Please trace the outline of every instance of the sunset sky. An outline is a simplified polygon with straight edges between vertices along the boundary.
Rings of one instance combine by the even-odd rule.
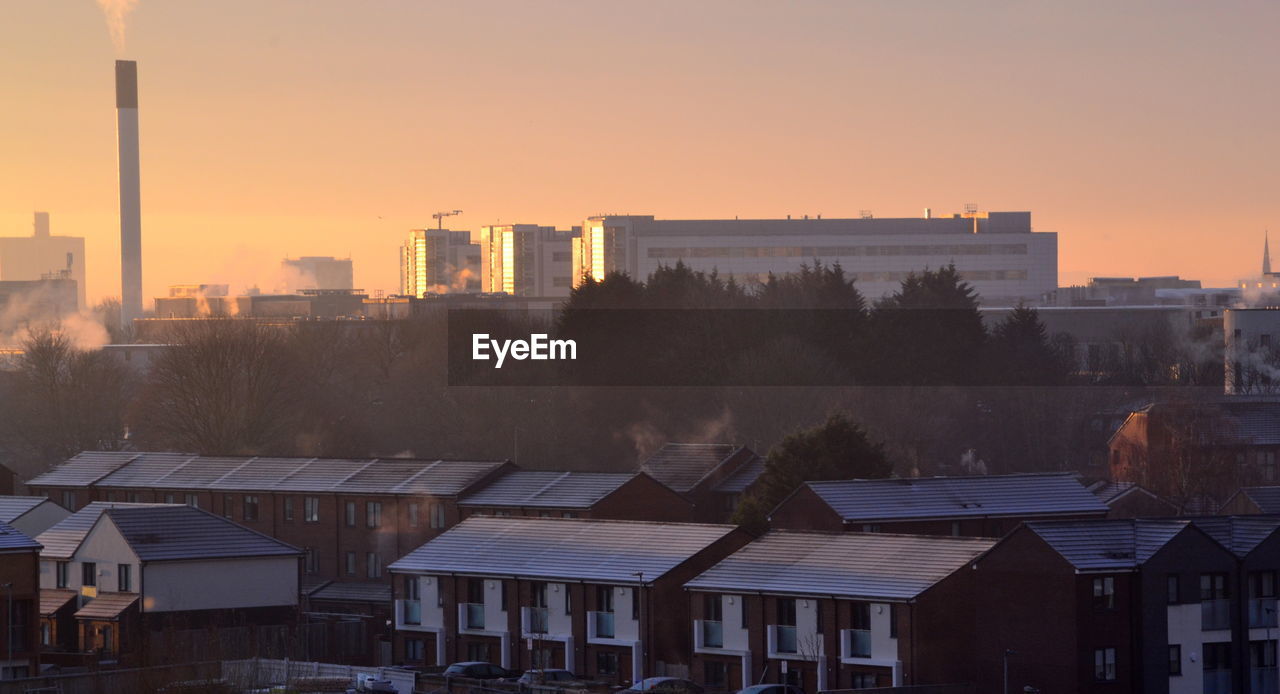
[[[1055,3],[1023,0],[651,1],[141,0],[129,17],[125,57],[139,61],[145,295],[152,298],[174,283],[273,284],[282,256],[351,255],[359,287],[395,291],[398,247],[407,229],[431,225],[434,210],[463,209],[450,226],[477,231],[481,224],[527,222],[567,227],[601,211],[666,217],[780,217],[790,214],[905,216],[960,211],[967,202],[986,210],[1032,210],[1035,229],[1059,232],[1061,284],[1096,275],[1179,274],[1220,286],[1258,271],[1264,229],[1280,232],[1280,3],[1185,0]],[[0,235],[29,235],[33,209],[51,212],[54,233],[87,237],[90,300],[119,293],[112,42],[102,12],[93,0],[2,0],[0,21]]]

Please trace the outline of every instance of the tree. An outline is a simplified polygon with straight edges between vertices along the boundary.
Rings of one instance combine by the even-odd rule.
[[[871,326],[865,351],[868,357],[863,370],[864,382],[888,385],[968,385],[985,383],[983,352],[986,340],[986,332],[978,307],[977,295],[952,264],[938,270],[911,274],[901,282],[899,290],[879,303],[871,314]]]
[[[770,450],[760,480],[735,513],[733,521],[753,532],[763,532],[767,525],[767,514],[804,482],[861,478],[884,478],[890,476],[893,468],[880,443],[872,442],[864,430],[843,413],[830,414],[822,424],[790,434]]]
[[[1036,310],[1019,305],[995,326],[991,336],[990,349],[991,360],[990,369],[993,382],[1010,385],[1036,385],[1045,386],[1062,384],[1067,377],[1068,365],[1065,356],[1058,352],[1050,342],[1045,328]]]

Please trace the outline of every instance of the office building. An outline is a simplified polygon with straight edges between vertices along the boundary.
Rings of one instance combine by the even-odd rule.
[[[354,288],[352,262],[350,258],[320,257],[306,256],[294,259],[287,258],[281,262],[282,283],[281,292],[294,293],[304,290],[350,290]]]
[[[573,246],[581,230],[558,230],[554,228],[528,224],[485,226],[481,228],[480,236],[482,291],[530,297],[568,297],[574,282]]]
[[[50,215],[46,212],[34,212],[34,235],[27,237],[0,237],[0,281],[33,281],[54,279],[74,281],[76,304],[72,310],[86,307],[85,282],[85,242],[83,237],[57,236],[50,234]]]
[[[804,263],[840,264],[866,297],[873,300],[896,291],[907,275],[954,264],[987,305],[1033,304],[1057,287],[1057,233],[1032,231],[1030,212],[973,212],[938,218],[927,212],[922,218],[847,219],[659,220],[651,216],[597,216],[583,222],[579,260],[583,273],[598,279],[613,271],[644,280],[660,266],[681,262],[695,270],[718,273],[746,284],[765,280],[769,276],[797,272]]]
[[[1280,392],[1280,308],[1227,309],[1223,315],[1225,391],[1229,394],[1272,394]]]
[[[481,245],[471,242],[470,232],[439,229],[417,229],[410,231],[407,239],[401,249],[400,264],[401,273],[400,294],[420,298],[428,294],[439,294],[481,291]]]

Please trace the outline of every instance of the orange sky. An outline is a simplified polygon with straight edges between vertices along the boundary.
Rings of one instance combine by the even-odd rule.
[[[358,287],[396,290],[396,249],[406,229],[432,224],[431,211],[465,209],[453,227],[473,229],[498,221],[570,225],[603,211],[682,217],[856,216],[864,208],[886,217],[958,211],[970,201],[985,209],[1031,209],[1035,228],[1059,232],[1063,283],[1095,275],[1179,274],[1222,286],[1257,269],[1264,227],[1280,228],[1280,115],[1280,6],[1272,2],[1078,2],[857,0],[762,2],[751,0],[600,1],[142,0],[130,16],[126,56],[139,60],[146,296],[186,282],[271,283],[283,255],[352,255]],[[32,209],[51,212],[54,232],[88,237],[90,299],[119,293],[111,40],[101,12],[92,0],[3,0],[0,14],[0,235],[28,234]]]

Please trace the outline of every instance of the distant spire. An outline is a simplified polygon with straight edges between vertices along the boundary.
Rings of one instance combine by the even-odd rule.
[[[1267,276],[1272,273],[1269,249],[1269,232],[1264,232],[1264,254],[1262,268],[1262,272],[1263,276]]]

